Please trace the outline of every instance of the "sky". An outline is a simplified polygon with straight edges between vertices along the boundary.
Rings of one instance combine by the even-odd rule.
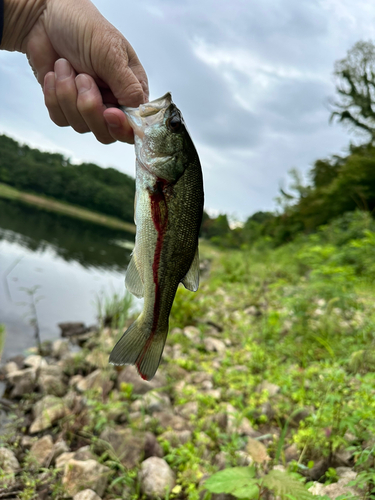
[[[375,3],[365,0],[199,0],[178,2],[174,0],[93,0],[95,4],[105,17],[121,31],[135,49],[148,75],[151,101],[171,90],[174,101],[181,111],[200,156],[204,177],[206,208],[211,214],[226,213],[233,219],[243,220],[258,210],[275,210],[279,186],[288,186],[288,170],[297,168],[306,176],[314,161],[335,154],[344,154],[354,135],[337,123],[329,123],[329,100],[335,97],[334,62],[345,57],[348,50],[359,40],[375,40]],[[134,177],[134,148],[122,142],[104,146],[90,134],[81,135],[68,128],[60,128],[51,122],[44,104],[42,92],[31,71],[24,55],[1,51],[0,56],[0,132],[42,150],[61,152],[75,162],[93,162],[103,167],[113,167]]]

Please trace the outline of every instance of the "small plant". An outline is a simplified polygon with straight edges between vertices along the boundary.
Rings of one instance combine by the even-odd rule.
[[[0,324],[0,361],[1,363],[1,359],[4,348],[6,335],[5,326],[2,324]]]
[[[281,497],[282,500],[309,500],[315,498],[312,494],[307,491],[303,484],[290,474],[277,470],[273,470],[261,477],[257,477],[256,469],[253,465],[252,467],[238,467],[228,468],[213,475],[205,482],[205,488],[212,493],[227,493],[239,498],[244,498],[254,500],[261,500],[267,492],[271,492]]]
[[[20,290],[26,293],[29,298],[29,302],[25,302],[19,303],[19,305],[28,306],[29,310],[25,315],[29,317],[29,322],[34,330],[34,335],[38,351],[39,354],[43,354],[42,344],[40,336],[40,330],[36,306],[38,302],[44,298],[43,296],[37,296],[37,293],[41,285],[36,285],[33,287],[28,288],[24,287],[21,287]]]
[[[110,296],[104,295],[97,297],[97,305],[98,317],[100,324],[104,327],[110,326],[112,328],[122,330],[124,327],[125,322],[129,316],[130,310],[133,304],[133,299],[131,294],[125,292],[124,294],[114,293]]]

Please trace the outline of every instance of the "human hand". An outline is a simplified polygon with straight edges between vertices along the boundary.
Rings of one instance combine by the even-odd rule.
[[[133,132],[124,115],[116,106],[123,105],[136,107],[148,100],[148,84],[146,74],[134,50],[121,33],[106,20],[89,0],[5,0],[4,8],[4,33],[0,49],[15,50],[25,53],[38,81],[42,86],[46,104],[52,121],[60,126],[71,126],[79,133],[92,131],[100,142],[108,144],[117,140],[133,143]]]

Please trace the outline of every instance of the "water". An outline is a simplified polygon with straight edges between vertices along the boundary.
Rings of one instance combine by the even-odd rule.
[[[37,301],[37,314],[42,340],[59,338],[58,322],[81,321],[87,324],[97,323],[97,303],[98,297],[124,292],[124,277],[134,239],[134,235],[100,226],[92,223],[45,211],[15,202],[0,200],[0,322],[6,325],[6,336],[3,360],[20,353],[34,345],[33,330],[30,324],[32,317],[30,313],[30,291],[36,287],[34,297]]]

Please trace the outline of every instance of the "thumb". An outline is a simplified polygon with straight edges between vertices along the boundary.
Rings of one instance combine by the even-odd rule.
[[[126,106],[137,107],[141,104],[148,101],[148,82],[146,74],[134,50],[129,43],[116,29],[111,26],[113,30],[110,36],[102,38],[100,42],[100,50],[96,51],[94,47],[92,61],[95,71],[100,78],[107,84],[120,105]],[[108,47],[103,41],[107,41]]]

